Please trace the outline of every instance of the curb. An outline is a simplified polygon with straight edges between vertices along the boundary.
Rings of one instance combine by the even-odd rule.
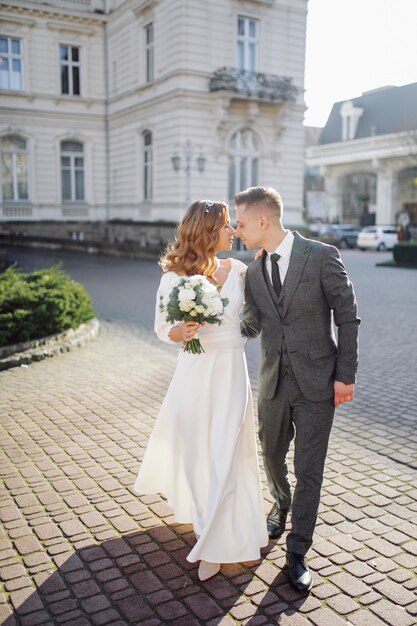
[[[99,322],[95,317],[93,319],[81,325],[76,329],[69,329],[64,332],[6,347],[0,349],[0,371],[19,366],[28,365],[33,362],[42,360],[46,358],[55,356],[82,346],[97,337],[99,330]]]

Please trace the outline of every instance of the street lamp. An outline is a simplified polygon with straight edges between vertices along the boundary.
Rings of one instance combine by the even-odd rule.
[[[186,175],[186,204],[189,205],[191,201],[191,183],[192,161],[193,154],[199,149],[199,153],[196,159],[197,168],[200,173],[204,172],[206,162],[206,158],[202,151],[201,146],[193,145],[189,139],[183,144],[177,144],[175,151],[171,158],[174,171],[179,172],[182,168],[182,160],[184,157],[184,163],[183,168]],[[182,151],[183,157],[180,155]]]

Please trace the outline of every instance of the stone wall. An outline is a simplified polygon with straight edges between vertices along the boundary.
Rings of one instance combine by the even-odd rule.
[[[135,258],[157,258],[168,242],[175,238],[176,224],[165,223],[131,222],[86,222],[82,221],[64,222],[51,221],[47,222],[29,222],[10,222],[0,223],[0,243],[35,247],[58,248],[95,254],[107,254]]]

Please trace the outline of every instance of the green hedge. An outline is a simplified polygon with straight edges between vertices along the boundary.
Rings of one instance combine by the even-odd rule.
[[[413,266],[417,267],[417,241],[414,240],[409,242],[402,242],[394,245],[393,252],[393,257],[396,263],[404,265]]]
[[[25,274],[18,272],[15,267],[8,268],[0,277],[0,347],[43,337],[77,327],[95,316],[91,298],[82,285],[74,281],[62,271],[60,266],[54,267]]]

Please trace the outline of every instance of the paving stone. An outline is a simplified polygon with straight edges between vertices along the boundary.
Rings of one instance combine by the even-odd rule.
[[[34,531],[40,540],[43,541],[59,537],[63,537],[60,531],[57,527],[52,524],[42,524],[34,527]]]
[[[159,606],[155,607],[158,614],[165,622],[169,622],[175,620],[179,621],[176,623],[181,623],[180,618],[188,613],[187,609],[181,604],[177,601],[173,600],[174,601],[165,602]]]
[[[415,594],[405,589],[399,584],[393,581],[389,580],[384,580],[374,586],[374,589],[382,595],[386,597],[397,605],[404,606],[411,603],[416,600]]]
[[[141,594],[145,594],[157,591],[163,588],[162,584],[158,579],[152,572],[148,571],[144,571],[137,574],[131,575],[130,579],[132,583],[135,587]]]
[[[1,580],[5,581],[16,578],[20,578],[26,574],[26,571],[24,567],[20,565],[12,565],[8,567],[3,567],[0,571],[0,576]]]
[[[136,530],[138,526],[131,518],[126,515],[121,515],[110,520],[113,525],[118,531],[122,533],[131,531]]]
[[[321,608],[311,613],[309,613],[308,617],[311,622],[317,626],[341,626],[346,623],[344,619],[339,618],[335,613],[326,608]]]
[[[14,541],[15,546],[20,555],[25,555],[31,553],[38,552],[43,549],[41,545],[34,536],[27,536],[25,537],[19,538]]]
[[[323,600],[336,595],[340,592],[338,588],[331,584],[326,583],[319,586],[313,588],[313,594],[317,597]]]
[[[337,586],[345,593],[349,596],[356,597],[366,593],[370,591],[369,587],[359,580],[350,574],[342,572],[331,576],[329,580],[333,584]]]
[[[87,528],[93,528],[104,525],[107,523],[106,519],[98,513],[94,512],[90,512],[79,516],[82,522]]]
[[[375,570],[371,567],[365,563],[360,561],[353,561],[345,565],[345,570],[354,576],[359,578],[363,578],[369,574],[373,574]]]
[[[27,576],[23,576],[19,578],[14,578],[4,583],[4,589],[9,592],[13,591],[27,587],[31,587],[33,583],[31,579]]]
[[[417,567],[417,559],[414,555],[403,553],[399,554],[392,558],[396,563],[402,567],[409,569],[412,569]]]
[[[360,606],[355,601],[343,594],[338,594],[338,595],[331,597],[327,599],[327,605],[332,609],[339,615],[347,615],[357,610]]]
[[[10,600],[13,607],[16,612],[19,616],[34,612],[35,611],[42,610],[44,606],[34,588],[24,588],[10,593]]]
[[[370,610],[391,626],[413,626],[415,623],[414,618],[409,615],[406,611],[385,599],[381,599],[381,600],[369,606]]]
[[[380,619],[367,610],[361,610],[354,613],[349,614],[349,623],[355,626],[386,626],[386,622],[381,621]]]
[[[271,591],[266,591],[266,590],[251,596],[250,601],[261,609],[271,604],[279,602],[280,598],[276,594]],[[232,613],[233,616],[236,617],[236,615]],[[235,600],[236,602],[236,597]]]
[[[244,620],[254,615],[257,611],[257,607],[249,602],[240,602],[237,606],[233,606],[230,610],[232,617],[239,621]]]
[[[222,614],[222,610],[219,606],[207,593],[199,592],[184,599],[185,603],[189,608],[197,617],[197,618],[206,620]]]
[[[85,598],[81,600],[81,605],[84,611],[89,614],[93,614],[106,609],[110,608],[110,603],[107,597],[103,594],[98,594],[93,596]]]
[[[401,552],[401,548],[381,538],[373,538],[366,541],[366,544],[372,549],[378,552],[386,557],[392,557],[399,554]]]
[[[51,624],[50,617],[49,613],[43,610],[42,610],[20,616],[20,624],[23,626],[38,626],[42,624],[46,624],[48,626]],[[4,626],[10,626],[7,621]]]

